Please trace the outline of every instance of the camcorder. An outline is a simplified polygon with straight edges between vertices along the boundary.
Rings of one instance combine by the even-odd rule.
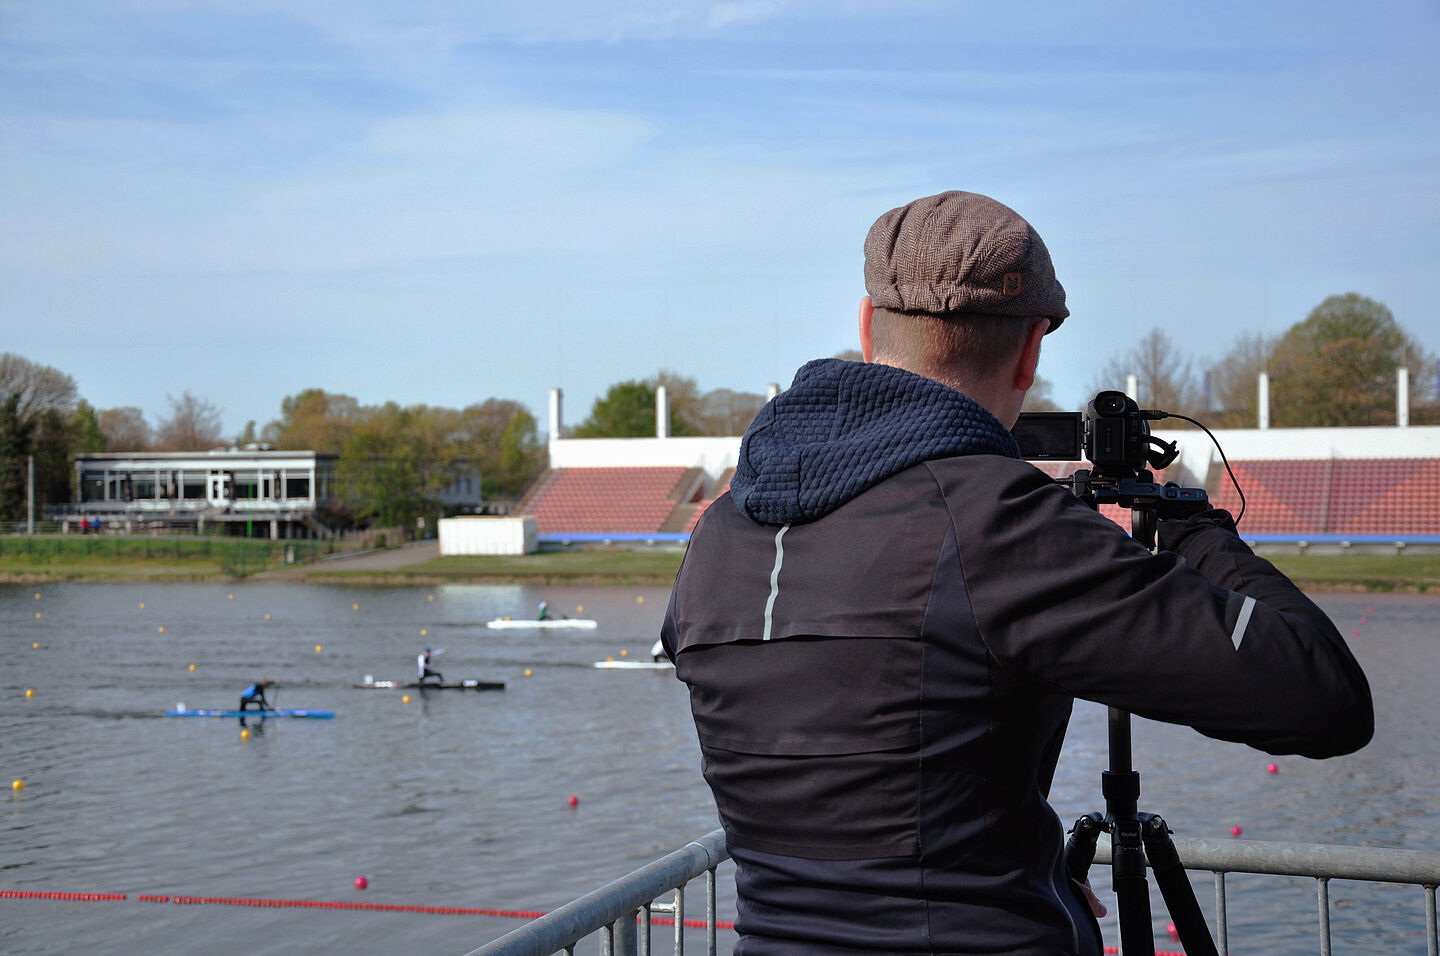
[[[1099,391],[1082,412],[1022,412],[1012,432],[1026,461],[1090,462],[1091,466],[1055,480],[1096,509],[1102,504],[1116,504],[1131,510],[1133,538],[1153,548],[1156,525],[1159,519],[1181,518],[1210,509],[1204,489],[1184,487],[1175,482],[1156,483],[1151,468],[1163,469],[1179,457],[1178,443],[1164,441],[1151,434],[1149,421],[1173,417],[1165,411],[1139,409],[1137,403],[1121,391]]]

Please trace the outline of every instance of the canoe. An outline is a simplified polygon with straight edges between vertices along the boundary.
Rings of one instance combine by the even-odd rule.
[[[505,690],[505,682],[490,682],[473,679],[453,681],[419,683],[415,681],[406,682],[391,680],[377,680],[369,679],[353,686],[362,689],[416,689],[427,690],[450,689]]]
[[[331,711],[306,709],[234,710],[212,709],[178,709],[165,712],[165,716],[178,717],[264,718],[281,717],[321,719],[330,719],[335,717],[335,713]]]
[[[593,629],[597,627],[597,621],[589,619],[508,619],[489,620],[487,627],[493,629]]]

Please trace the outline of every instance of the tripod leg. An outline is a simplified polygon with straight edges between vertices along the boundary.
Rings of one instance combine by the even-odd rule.
[[[1099,833],[1107,827],[1103,814],[1092,812],[1077,819],[1071,830],[1064,849],[1065,866],[1068,877],[1079,883],[1085,883],[1095,854]]]
[[[1156,814],[1141,813],[1142,834],[1145,850],[1156,880],[1186,952],[1190,956],[1217,956],[1217,950],[1178,854],[1170,837],[1170,831],[1164,820]]]
[[[1132,817],[1127,820],[1116,820],[1112,834],[1112,882],[1117,901],[1122,956],[1147,956],[1154,951],[1154,938],[1148,884],[1146,876],[1146,861],[1138,819]]]

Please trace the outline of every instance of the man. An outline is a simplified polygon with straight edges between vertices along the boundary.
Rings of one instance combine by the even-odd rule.
[[[661,630],[665,648],[689,690],[703,761],[736,867],[738,954],[942,953],[1099,954],[1100,931],[1083,892],[1062,870],[1063,827],[1046,798],[1075,696],[1269,751],[1320,757],[1358,750],[1373,733],[1368,682],[1329,619],[1281,574],[1241,543],[1224,511],[1160,523],[1161,552],[1152,553],[1023,459],[1010,432],[1035,375],[1042,339],[1069,315],[1045,245],[1026,221],[998,201],[951,191],[889,211],[869,230],[859,328],[863,363],[823,360],[802,367],[789,391],[766,404],[745,435],[730,492],[705,512],[693,535]]]
[[[443,674],[432,668],[432,658],[444,653],[444,648],[433,651],[429,648],[425,648],[422,654],[417,657],[418,677],[417,684],[423,684],[426,678],[432,676],[443,683]]]
[[[239,710],[243,712],[249,709],[252,703],[256,709],[261,711],[270,710],[271,706],[265,697],[265,690],[276,682],[271,679],[264,679],[248,686],[242,693],[240,699]]]

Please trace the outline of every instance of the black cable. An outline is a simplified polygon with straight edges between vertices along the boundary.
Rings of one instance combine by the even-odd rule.
[[[1240,499],[1240,506],[1239,513],[1233,518],[1237,531],[1246,508],[1246,500],[1240,485],[1230,465],[1221,445],[1210,430],[1202,423],[1190,417],[1175,413],[1165,413],[1167,417],[1178,419],[1188,422],[1198,427],[1210,437],[1220,455],[1222,460]]]

